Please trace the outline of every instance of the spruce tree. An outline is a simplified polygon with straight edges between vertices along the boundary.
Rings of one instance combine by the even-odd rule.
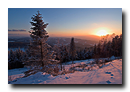
[[[94,55],[98,54],[97,53],[97,47],[95,43],[94,48]]]
[[[46,43],[47,39],[49,36],[46,30],[44,29],[47,27],[48,23],[46,24],[43,22],[41,14],[40,14],[38,10],[38,14],[32,16],[34,17],[30,18],[32,19],[32,22],[30,22],[33,27],[31,27],[32,31],[29,31],[30,35],[30,36],[32,39],[29,46],[29,49],[31,56],[29,60],[29,61],[33,63],[30,64],[34,64],[36,66],[40,66],[44,67],[44,65],[46,65],[51,56],[49,56],[53,54],[52,53],[50,54],[48,50],[49,47],[50,49],[50,46]]]
[[[24,55],[23,51],[19,48],[17,50],[16,48],[15,55],[16,61],[14,62],[22,62],[23,60],[23,55]]]
[[[120,58],[122,55],[122,35],[121,33],[119,40],[119,48]]]
[[[58,56],[60,60],[61,70],[62,72],[62,66],[64,55],[64,48],[63,43],[61,47],[60,45],[60,49],[59,47],[60,51]]]
[[[76,52],[75,47],[74,38],[71,39],[70,48],[70,54],[72,62],[73,65],[74,58],[75,60]]]
[[[100,57],[101,51],[101,45],[100,40],[97,46],[97,51],[98,57]]]
[[[13,50],[11,49],[8,53],[8,62],[14,62],[15,56],[15,54]]]
[[[107,46],[107,57],[110,57],[111,55],[112,50],[111,47],[111,41],[108,41]]]

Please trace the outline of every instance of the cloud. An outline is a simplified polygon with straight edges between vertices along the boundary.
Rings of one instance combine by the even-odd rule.
[[[19,30],[15,29],[10,30],[10,29],[7,31],[13,31],[18,32],[18,31],[22,32],[26,32],[26,30],[24,29]]]

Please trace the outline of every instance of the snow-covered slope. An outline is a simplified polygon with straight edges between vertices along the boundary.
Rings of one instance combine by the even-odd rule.
[[[102,68],[94,68],[90,71],[76,71],[73,73],[64,74],[64,75],[53,76],[49,74],[41,72],[39,72],[33,75],[27,76],[29,77],[21,78],[25,75],[21,72],[22,70],[20,70],[21,73],[16,72],[19,70],[15,69],[15,73],[9,74],[9,77],[8,75],[9,81],[9,83],[12,84],[122,84],[122,59],[118,59],[120,60],[114,60],[111,62],[109,62],[102,66]],[[72,65],[65,65],[65,68],[67,68],[71,66]],[[85,62],[89,60],[84,60],[80,63],[87,63]],[[81,62],[78,62],[74,65],[76,65]],[[23,70],[24,71],[25,71],[25,67]],[[9,73],[10,73],[11,70],[9,70]]]

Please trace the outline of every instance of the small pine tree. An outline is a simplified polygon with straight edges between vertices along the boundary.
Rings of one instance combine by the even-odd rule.
[[[8,62],[14,62],[15,56],[15,54],[13,50],[11,49],[8,53]]]
[[[64,45],[63,44],[61,49],[62,55],[62,62],[63,62],[67,63],[65,62],[69,61],[69,54],[66,46]]]
[[[97,53],[97,47],[95,43],[94,48],[94,55],[98,54]]]
[[[111,49],[111,41],[108,41],[107,45],[106,49],[107,47],[106,51],[107,49],[107,57],[110,57],[111,55],[112,50]]]
[[[99,41],[97,48],[97,53],[100,57],[101,51],[101,43]]]
[[[116,36],[112,39],[112,50],[114,54],[114,56],[117,56],[119,45],[118,47],[118,42],[119,36],[118,35]]]
[[[119,40],[119,52],[121,58],[122,55],[122,35],[121,33]]]
[[[72,62],[73,65],[74,58],[75,60],[76,52],[74,40],[74,38],[71,39],[70,48],[70,54]]]
[[[60,47],[61,47],[59,41],[59,40],[58,38],[57,45],[56,43],[53,47],[53,49],[56,53],[56,59],[59,60],[60,60],[60,50],[61,52]]]
[[[15,51],[15,57],[17,62],[22,62],[23,60],[23,55],[24,55],[22,50],[19,48]]]

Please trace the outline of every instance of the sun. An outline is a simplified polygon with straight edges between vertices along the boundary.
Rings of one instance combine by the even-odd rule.
[[[96,34],[99,36],[103,36],[108,34],[109,33],[105,30],[99,30]]]

